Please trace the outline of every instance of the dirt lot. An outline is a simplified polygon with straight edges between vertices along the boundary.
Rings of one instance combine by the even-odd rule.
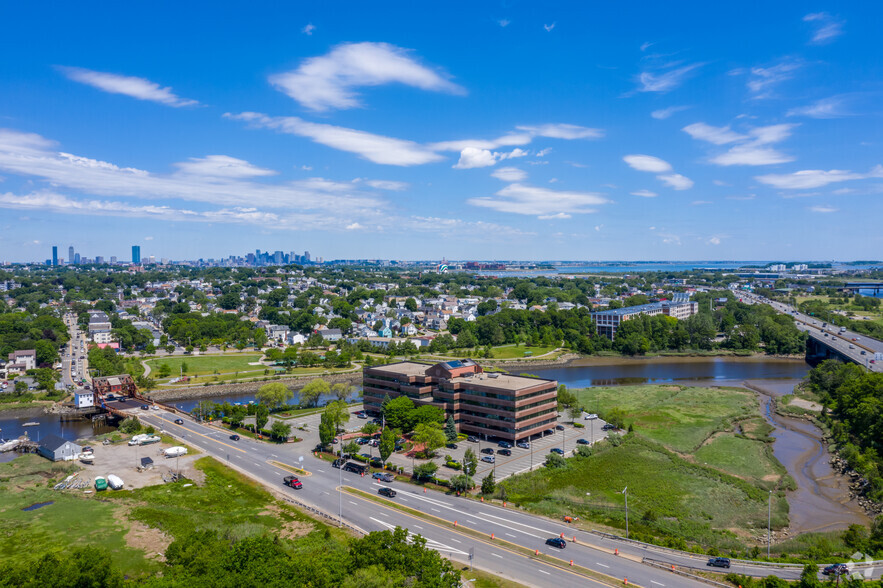
[[[169,477],[177,466],[186,477],[196,483],[202,483],[203,473],[193,467],[193,462],[202,456],[190,454],[176,458],[167,458],[162,455],[163,450],[174,445],[161,443],[144,446],[129,446],[124,442],[112,445],[103,445],[99,443],[90,445],[94,451],[94,464],[86,464],[78,461],[77,465],[81,467],[81,477],[107,476],[109,474],[115,474],[123,480],[125,489],[139,488],[163,483],[163,476]],[[138,467],[142,457],[150,457],[154,462],[153,467],[139,472]]]

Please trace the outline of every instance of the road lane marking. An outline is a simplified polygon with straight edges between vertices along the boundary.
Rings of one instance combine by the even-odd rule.
[[[512,524],[518,525],[538,531],[547,534],[556,534],[556,532],[532,526],[527,524],[496,516],[486,512],[479,513],[485,516],[503,521]]]
[[[536,570],[547,575],[552,575],[549,572],[541,569],[538,569]]]
[[[651,580],[651,583],[654,584],[665,587],[665,585],[661,583],[657,582],[653,580]]]
[[[503,533],[507,536],[514,538],[516,538],[516,535],[515,535],[508,533]]]
[[[503,559],[503,556],[500,555],[495,553],[491,553],[491,555],[497,557],[501,559]]]
[[[435,512],[441,512],[441,511],[435,508],[431,507],[430,508],[431,510]]]
[[[473,524],[479,524],[477,523],[476,522],[469,519],[467,519],[467,522]]]
[[[319,469],[315,470],[322,473],[325,473],[325,470]]]
[[[418,525],[414,525],[414,527],[419,529],[423,530],[423,527],[422,527]]]
[[[458,543],[463,543],[459,540],[451,538],[451,540]]]
[[[609,569],[610,566],[597,562],[596,561],[596,565],[604,567]]]
[[[352,504],[358,506],[356,502],[350,501],[348,501]]]

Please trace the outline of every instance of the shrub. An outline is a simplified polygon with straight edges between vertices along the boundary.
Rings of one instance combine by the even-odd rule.
[[[571,425],[575,428],[581,428],[579,429],[585,428],[585,425],[583,423],[575,422]]]

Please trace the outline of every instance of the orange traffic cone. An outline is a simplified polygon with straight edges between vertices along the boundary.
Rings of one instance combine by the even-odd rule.
[[[618,555],[618,549],[615,549],[614,554],[615,555],[619,556]]]
[[[628,585],[628,581],[627,578],[624,578],[624,584]]]
[[[538,555],[538,549],[535,549],[535,555]]]
[[[570,562],[570,566],[573,566],[573,561],[571,558]]]
[[[458,524],[456,519],[454,522],[454,523],[455,528]]]
[[[483,495],[480,499],[483,504],[484,500]]]
[[[507,502],[506,504],[505,500],[502,505],[504,507],[506,507]]]
[[[575,536],[572,538],[572,542],[575,543],[576,543],[576,540]]]
[[[491,538],[492,540],[496,537],[494,537],[494,533],[491,534]]]
[[[564,539],[563,538],[563,533],[564,532],[560,533],[560,538]]]
[[[426,489],[424,486],[424,493],[426,493]]]

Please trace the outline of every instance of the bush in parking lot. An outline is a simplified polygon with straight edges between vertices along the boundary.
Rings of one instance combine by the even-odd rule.
[[[585,426],[583,423],[575,422],[571,425],[575,428],[585,428]]]
[[[551,453],[546,456],[545,461],[545,466],[551,468],[562,468],[567,466],[566,460],[560,455],[556,453]]]

